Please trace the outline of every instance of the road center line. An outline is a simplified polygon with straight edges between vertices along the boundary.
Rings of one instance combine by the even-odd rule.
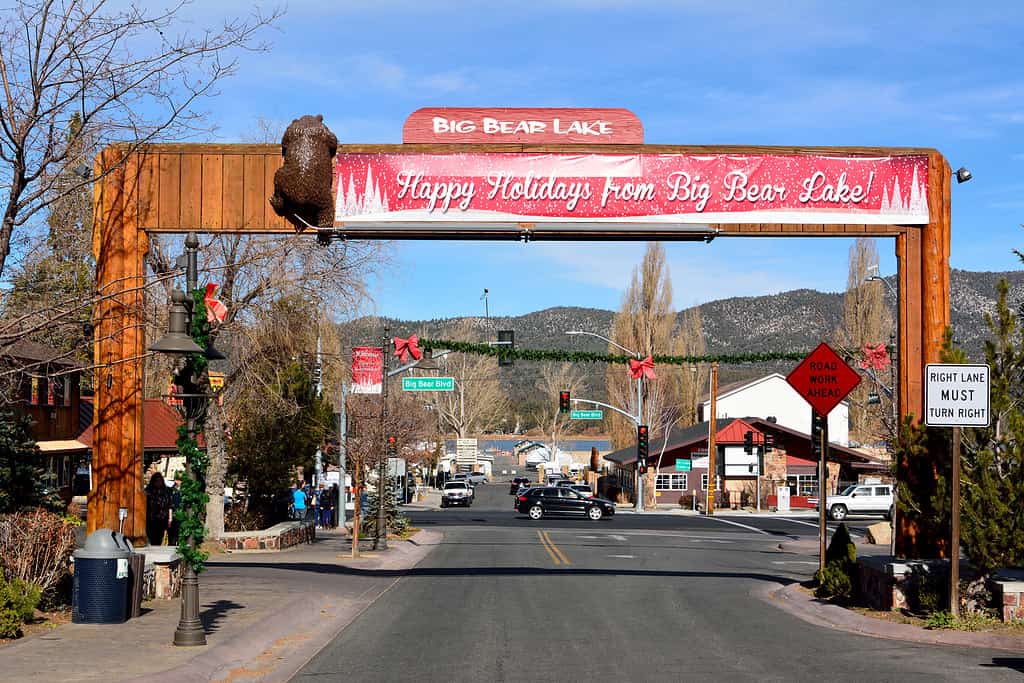
[[[551,538],[547,531],[542,531],[545,537],[552,550],[556,553],[561,560],[563,564],[570,565],[571,563],[567,557],[558,547]]]
[[[559,558],[555,554],[549,546],[547,541],[543,532],[538,530],[537,533],[541,543],[551,558],[554,564],[558,565],[561,563]]]
[[[704,518],[710,519],[735,526],[759,533],[765,535],[769,535],[767,531],[754,527],[730,520],[728,520],[715,516],[706,517]]]

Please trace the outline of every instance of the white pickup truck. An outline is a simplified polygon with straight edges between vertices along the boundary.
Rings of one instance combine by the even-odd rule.
[[[892,519],[894,503],[893,485],[885,484],[859,484],[849,486],[837,495],[828,496],[826,510],[829,517],[836,522],[844,519],[850,514],[879,514],[884,515],[886,519]]]
[[[464,505],[468,507],[472,504],[474,496],[472,487],[466,481],[451,481],[444,484],[441,497],[440,506],[443,508],[455,505]]]

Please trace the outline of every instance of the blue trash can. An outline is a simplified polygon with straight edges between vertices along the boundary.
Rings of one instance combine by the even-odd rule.
[[[74,551],[73,604],[72,623],[96,624],[123,623],[128,617],[129,560],[131,549],[124,536],[109,529],[98,529],[88,536],[84,548]]]

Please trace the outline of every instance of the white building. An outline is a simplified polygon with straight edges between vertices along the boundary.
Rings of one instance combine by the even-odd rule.
[[[784,376],[777,372],[758,379],[726,385],[719,388],[716,405],[717,418],[729,418],[757,417],[765,419],[774,418],[779,425],[810,435],[812,410],[810,406],[787,382]],[[828,416],[829,441],[844,446],[849,446],[849,409],[847,401],[843,401],[834,408]],[[710,413],[710,396],[705,396],[704,402],[700,405],[698,421],[705,421]]]

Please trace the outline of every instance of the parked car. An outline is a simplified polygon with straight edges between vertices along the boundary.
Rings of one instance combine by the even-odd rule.
[[[610,501],[594,497],[585,497],[578,492],[566,487],[547,486],[531,488],[516,498],[516,508],[518,512],[526,514],[533,520],[538,520],[547,515],[559,515],[584,516],[592,520],[599,520],[603,517],[614,515],[615,505]]]
[[[569,481],[565,475],[561,473],[552,473],[546,475],[546,481],[548,485],[556,485],[562,481]]]
[[[443,486],[440,505],[443,508],[455,505],[464,505],[468,507],[472,504],[474,498],[472,488],[466,481],[450,481]]]
[[[880,514],[889,520],[893,519],[894,501],[893,487],[888,484],[859,484],[849,486],[837,495],[827,496],[826,509],[829,518],[835,521],[840,521],[844,519],[850,514]]]
[[[517,494],[519,490],[522,485],[528,485],[532,482],[529,478],[525,477],[516,477],[511,480],[510,485],[510,494]]]
[[[490,482],[484,472],[469,472],[466,477],[470,484],[474,485],[481,484],[486,484]]]
[[[567,487],[579,493],[585,497],[594,497],[595,494],[589,485],[583,484],[572,483]]]

